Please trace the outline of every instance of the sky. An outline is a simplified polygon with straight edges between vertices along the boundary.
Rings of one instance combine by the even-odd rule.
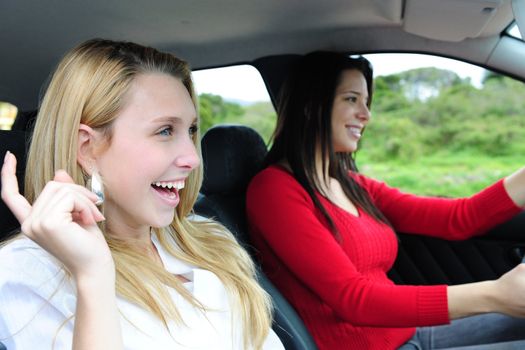
[[[259,73],[254,67],[247,65],[197,71],[193,73],[195,83],[195,87],[198,94],[205,93],[209,93],[222,96],[223,99],[249,103],[261,101],[269,101],[270,99],[265,86]],[[470,78],[473,85],[479,87],[485,73],[484,69],[470,64],[441,57],[415,54],[375,54],[371,55],[364,55],[372,64],[375,76],[386,75],[397,73],[410,69],[426,67],[433,67],[451,70],[455,72],[462,78]]]

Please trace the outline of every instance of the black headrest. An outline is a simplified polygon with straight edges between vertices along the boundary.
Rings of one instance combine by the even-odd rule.
[[[249,182],[254,175],[259,171],[267,151],[266,146],[262,138],[256,131],[249,127],[238,125],[218,125],[209,129],[203,137],[201,142],[204,167],[204,179],[201,191],[204,195],[217,194],[237,194],[244,193]]]
[[[16,173],[20,192],[23,193],[24,185],[25,166],[27,149],[26,137],[27,133],[20,131],[10,131],[0,130],[0,162],[3,166],[3,162],[5,154],[8,150],[16,156],[17,160],[17,166]],[[16,230],[19,226],[18,222],[11,212],[1,199],[0,201],[0,240],[10,235],[12,231]],[[0,177],[0,190],[2,185]]]
[[[13,124],[11,128],[11,130],[29,131],[32,131],[38,112],[38,110],[30,110],[28,111],[19,111]]]

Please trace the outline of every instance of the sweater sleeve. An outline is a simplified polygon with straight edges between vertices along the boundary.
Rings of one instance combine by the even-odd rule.
[[[501,180],[470,197],[456,199],[433,197],[425,197],[404,193],[381,182],[366,177],[362,175],[357,175],[360,182],[368,191],[377,206],[398,232],[422,234],[452,240],[462,240],[485,232],[495,226],[508,220],[521,211],[521,208],[517,207],[507,193]]]
[[[252,232],[266,243],[284,266],[299,280],[310,289],[341,318],[355,325],[393,327],[409,327],[448,323],[448,309],[446,291],[446,286],[397,286],[386,280],[379,282],[371,280],[358,272],[355,266],[328,229],[323,225],[309,196],[291,175],[275,169],[261,173],[251,182],[247,196],[247,212]]]

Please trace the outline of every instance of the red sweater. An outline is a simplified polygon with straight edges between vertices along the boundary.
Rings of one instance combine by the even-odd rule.
[[[355,216],[333,204],[319,194],[319,199],[332,218],[343,240],[339,244],[330,231],[327,223],[306,192],[290,173],[278,166],[270,166],[255,177],[250,184],[247,194],[247,212],[253,243],[258,250],[265,273],[291,303],[303,320],[320,349],[396,349],[412,337],[416,327],[449,323],[446,286],[397,286],[386,275],[395,261],[398,245],[396,234],[389,226],[379,223],[359,209],[359,216]],[[361,175],[355,175],[375,203],[397,231],[416,233],[448,239],[466,239],[510,218],[520,211],[509,197],[500,181],[468,199],[451,199],[420,197],[403,193],[384,184]]]

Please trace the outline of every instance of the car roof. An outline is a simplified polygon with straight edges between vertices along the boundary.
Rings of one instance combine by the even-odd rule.
[[[171,52],[189,61],[195,69],[249,62],[261,57],[285,54],[300,54],[319,49],[358,53],[379,52],[423,52],[452,57],[479,64],[519,77],[525,76],[522,64],[525,54],[522,42],[500,34],[513,22],[511,0],[335,0],[324,1],[302,0],[272,0],[258,1],[236,0],[204,0],[194,1],[148,0],[120,1],[113,0],[59,1],[4,0],[0,4],[0,42],[3,48],[0,60],[0,100],[11,102],[23,110],[36,108],[41,87],[58,61],[66,51],[83,41],[95,37],[133,41]]]

